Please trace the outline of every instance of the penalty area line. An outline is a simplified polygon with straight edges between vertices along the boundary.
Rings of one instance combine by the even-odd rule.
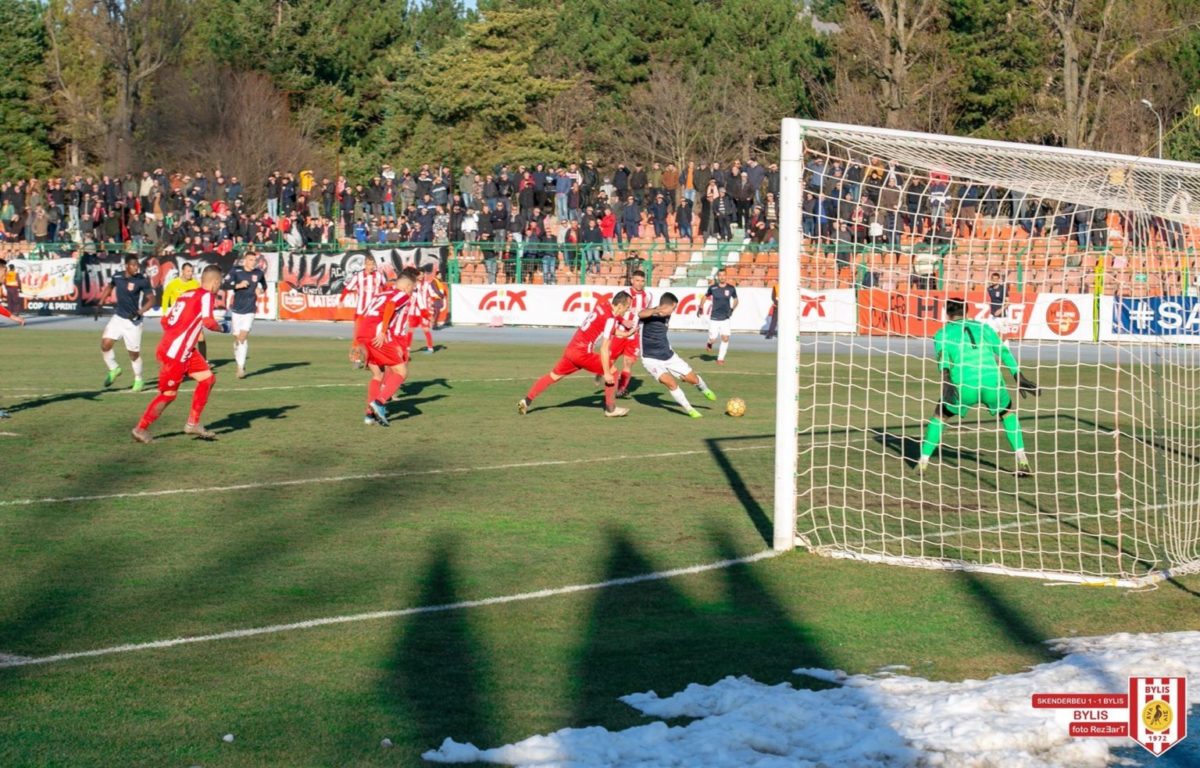
[[[347,475],[284,479],[216,486],[180,488],[77,496],[0,500],[0,507],[30,506],[40,504],[61,504],[120,499],[150,498],[186,494],[211,493],[369,480],[427,476],[452,475],[531,468],[684,457],[688,456],[711,455],[708,449],[689,450],[643,454],[629,454],[571,459],[532,461],[468,467],[458,467],[366,473]],[[726,453],[773,449],[772,443],[763,445],[738,446],[722,449]]]
[[[446,604],[362,613],[235,630],[217,633],[56,654],[42,657],[24,657],[0,654],[0,669],[52,664],[71,660],[170,648],[179,646],[238,639],[336,625],[453,611],[523,602],[604,589],[634,585],[719,570],[772,558],[783,553],[771,550],[765,550],[752,555],[691,566],[584,584],[579,584],[509,595]]]

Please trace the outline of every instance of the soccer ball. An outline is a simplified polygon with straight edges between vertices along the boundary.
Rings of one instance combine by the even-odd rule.
[[[726,406],[726,414],[730,416],[737,417],[744,415],[746,408],[745,402],[740,398],[735,398],[728,399]]]

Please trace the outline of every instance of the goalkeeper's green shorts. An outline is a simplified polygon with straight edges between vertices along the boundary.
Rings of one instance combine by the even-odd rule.
[[[955,403],[943,403],[946,410],[952,415],[959,418],[963,417],[974,407],[982,405],[994,416],[998,416],[1009,409],[1012,403],[1007,386],[998,381],[994,384],[985,381],[979,386],[958,386],[958,397]]]

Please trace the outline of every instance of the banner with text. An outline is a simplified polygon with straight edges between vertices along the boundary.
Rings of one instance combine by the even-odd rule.
[[[914,289],[887,290],[870,288],[858,291],[858,332],[863,335],[883,335],[921,337],[931,337],[945,324],[945,302],[947,298],[964,296],[945,291]],[[984,291],[973,291],[966,294],[968,317],[991,324],[1005,340],[1022,338],[1029,323],[1029,310],[1035,302],[1036,294],[1031,291],[1021,292],[1010,291],[1004,303],[994,307]]]
[[[441,271],[447,255],[445,245],[413,248],[381,248],[355,249],[337,253],[285,253],[280,256],[279,313],[280,319],[297,320],[353,320],[354,296],[340,297],[345,283],[350,277],[361,270],[368,254],[374,258],[389,280],[402,268],[412,266],[425,270]]]
[[[16,268],[21,284],[21,294],[25,301],[25,309],[32,312],[71,313],[94,310],[111,278],[123,271],[125,254],[120,252],[104,253],[85,252],[77,258],[16,259],[9,263]],[[154,309],[147,313],[150,317],[159,315],[161,290],[172,279],[185,262],[191,264],[198,275],[207,265],[216,264],[224,273],[241,260],[238,256],[213,254],[194,257],[177,254],[143,257],[139,259],[140,270],[150,281],[155,292]],[[259,254],[257,266],[263,268],[269,288],[259,301],[258,317],[275,318],[277,299],[275,287],[279,277],[278,259],[274,253]],[[111,296],[105,304],[111,306],[116,300]]]
[[[1200,344],[1200,297],[1190,296],[1145,297],[1139,298],[1103,296],[1100,305],[1100,339],[1105,341],[1161,342],[1177,344]]]
[[[509,325],[573,327],[578,325],[598,300],[608,300],[622,289],[616,286],[540,285],[476,285],[456,284],[451,287],[451,316],[453,323],[465,325]],[[854,290],[802,291],[800,330],[804,332],[854,333],[855,328],[855,307]],[[739,288],[738,293],[739,304],[732,316],[732,329],[737,332],[757,332],[765,329],[769,323],[772,306],[770,288]],[[701,313],[704,295],[703,289],[670,288],[679,300],[671,325],[673,329],[705,330],[708,326],[708,315]],[[667,289],[651,288],[650,292],[655,303]]]

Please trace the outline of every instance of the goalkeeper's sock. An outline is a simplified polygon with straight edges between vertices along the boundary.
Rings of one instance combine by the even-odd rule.
[[[116,359],[115,349],[111,349],[106,351],[102,351],[102,357],[106,366],[109,371],[115,370],[118,366]]]
[[[1002,421],[1009,444],[1019,457],[1023,457],[1024,453],[1024,443],[1023,436],[1018,417],[1015,412],[1010,412],[1004,416]]]
[[[683,408],[689,412],[694,410],[680,386],[672,390],[669,390],[671,397]]]
[[[921,460],[928,460],[937,448],[940,443],[944,427],[944,423],[939,417],[933,417],[927,426],[925,438],[922,444],[921,451]]]
[[[729,346],[729,342],[725,341],[722,341],[719,346],[717,361],[724,361]]]

